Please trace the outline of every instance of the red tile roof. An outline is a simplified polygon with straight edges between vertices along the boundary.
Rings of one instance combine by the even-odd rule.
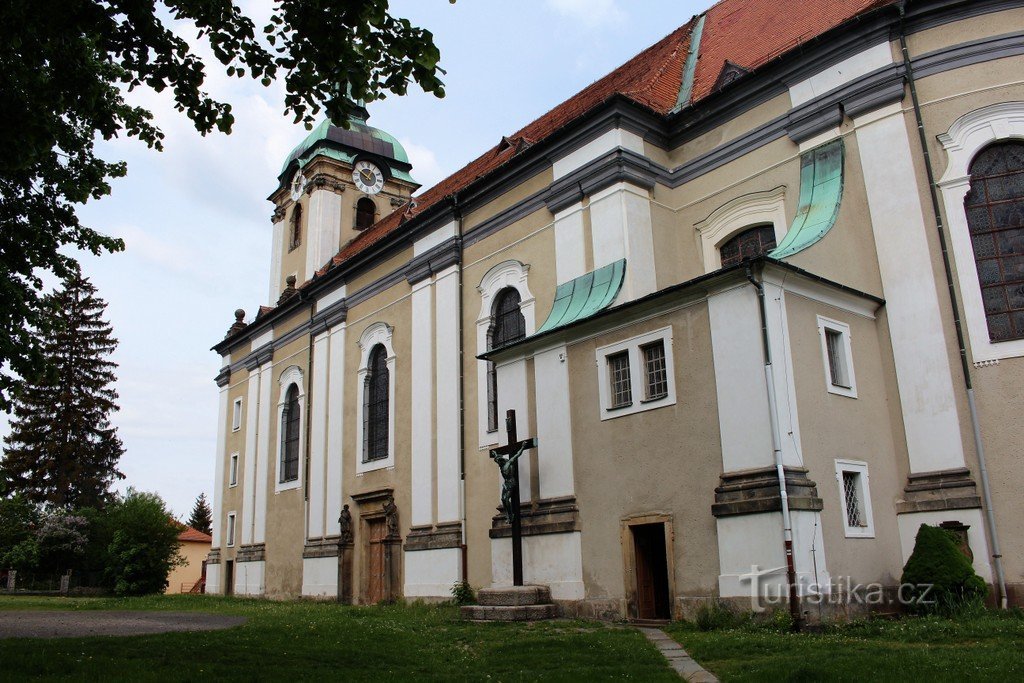
[[[700,55],[695,75],[691,101],[695,102],[710,94],[727,60],[747,70],[752,70],[831,29],[859,14],[883,5],[894,4],[895,0],[801,0],[797,3],[783,0],[722,0],[707,11],[700,47]]]
[[[182,532],[178,535],[178,540],[184,542],[191,542],[212,543],[212,537],[209,535],[193,528],[186,526]]]
[[[347,244],[318,274],[342,263],[399,229],[406,221],[507,163],[531,145],[543,140],[615,96],[623,96],[662,115],[667,114],[676,106],[696,17],[621,66],[554,108],[415,198],[412,205],[399,208]],[[859,14],[884,5],[893,4],[896,0],[723,0],[707,10],[690,104],[706,97],[711,93],[726,60],[751,71]]]

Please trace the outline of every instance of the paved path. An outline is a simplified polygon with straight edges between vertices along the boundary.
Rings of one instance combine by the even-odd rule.
[[[684,679],[692,683],[718,683],[718,679],[692,659],[688,654],[676,641],[659,629],[647,627],[638,628],[658,649],[666,658],[674,670]]]
[[[71,611],[31,610],[0,610],[0,638],[43,638],[140,635],[184,631],[203,631],[227,629],[242,624],[247,620],[243,617],[225,616],[198,612],[166,612],[87,610]]]

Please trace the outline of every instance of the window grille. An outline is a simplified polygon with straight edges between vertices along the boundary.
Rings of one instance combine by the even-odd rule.
[[[301,244],[302,232],[302,208],[300,204],[296,203],[292,213],[289,246],[289,250],[293,250]]]
[[[842,333],[838,331],[826,328],[825,332],[827,353],[830,373],[830,380],[832,385],[845,388],[851,388],[846,370],[846,359]]]
[[[389,442],[389,374],[386,350],[382,344],[378,344],[371,350],[368,367],[369,371],[365,378],[364,391],[364,461],[384,459],[388,458]]]
[[[721,263],[722,267],[728,267],[739,263],[746,259],[752,259],[766,254],[776,247],[774,226],[769,224],[754,227],[746,230],[736,235],[721,245],[720,250]]]
[[[489,332],[489,349],[497,348],[525,338],[525,319],[520,308],[521,298],[517,289],[509,287],[499,292],[495,299],[493,310],[493,323]],[[488,362],[487,387],[488,431],[496,431],[498,427],[498,406],[497,373],[495,362]]]
[[[370,227],[375,223],[376,217],[376,206],[372,199],[364,197],[358,200],[356,207],[355,230],[364,230]]]
[[[280,483],[293,481],[298,478],[299,455],[300,420],[300,411],[298,389],[296,385],[292,384],[287,391],[285,404],[282,416],[282,461],[280,473]]]
[[[845,471],[842,474],[844,495],[846,506],[847,526],[855,528],[867,526],[863,515],[860,495],[860,474],[857,472]]]
[[[664,342],[660,340],[651,344],[642,347],[645,373],[645,400],[653,400],[663,398],[668,394],[668,382]]]
[[[632,403],[632,393],[628,351],[607,356],[611,386],[611,408],[617,408],[627,406]]]
[[[982,151],[970,165],[971,186],[964,201],[987,321],[990,341],[997,342],[1024,338],[1024,144],[1016,142],[994,144]]]

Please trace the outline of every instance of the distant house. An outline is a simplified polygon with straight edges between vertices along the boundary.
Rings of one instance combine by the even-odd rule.
[[[204,564],[205,559],[211,548],[212,539],[210,535],[185,525],[178,537],[181,546],[179,550],[181,556],[185,558],[187,564],[173,569],[168,576],[168,586],[165,592],[171,594],[195,592],[201,592],[205,577]]]

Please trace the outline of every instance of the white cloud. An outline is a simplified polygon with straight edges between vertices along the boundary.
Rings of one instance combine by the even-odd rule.
[[[425,146],[417,144],[406,139],[399,139],[408,154],[412,168],[411,174],[416,181],[422,184],[424,190],[430,188],[450,173],[443,170],[432,150]]]
[[[548,6],[557,13],[572,20],[579,22],[588,28],[593,28],[604,25],[613,25],[625,19],[625,13],[618,5],[616,0],[547,0]]]

